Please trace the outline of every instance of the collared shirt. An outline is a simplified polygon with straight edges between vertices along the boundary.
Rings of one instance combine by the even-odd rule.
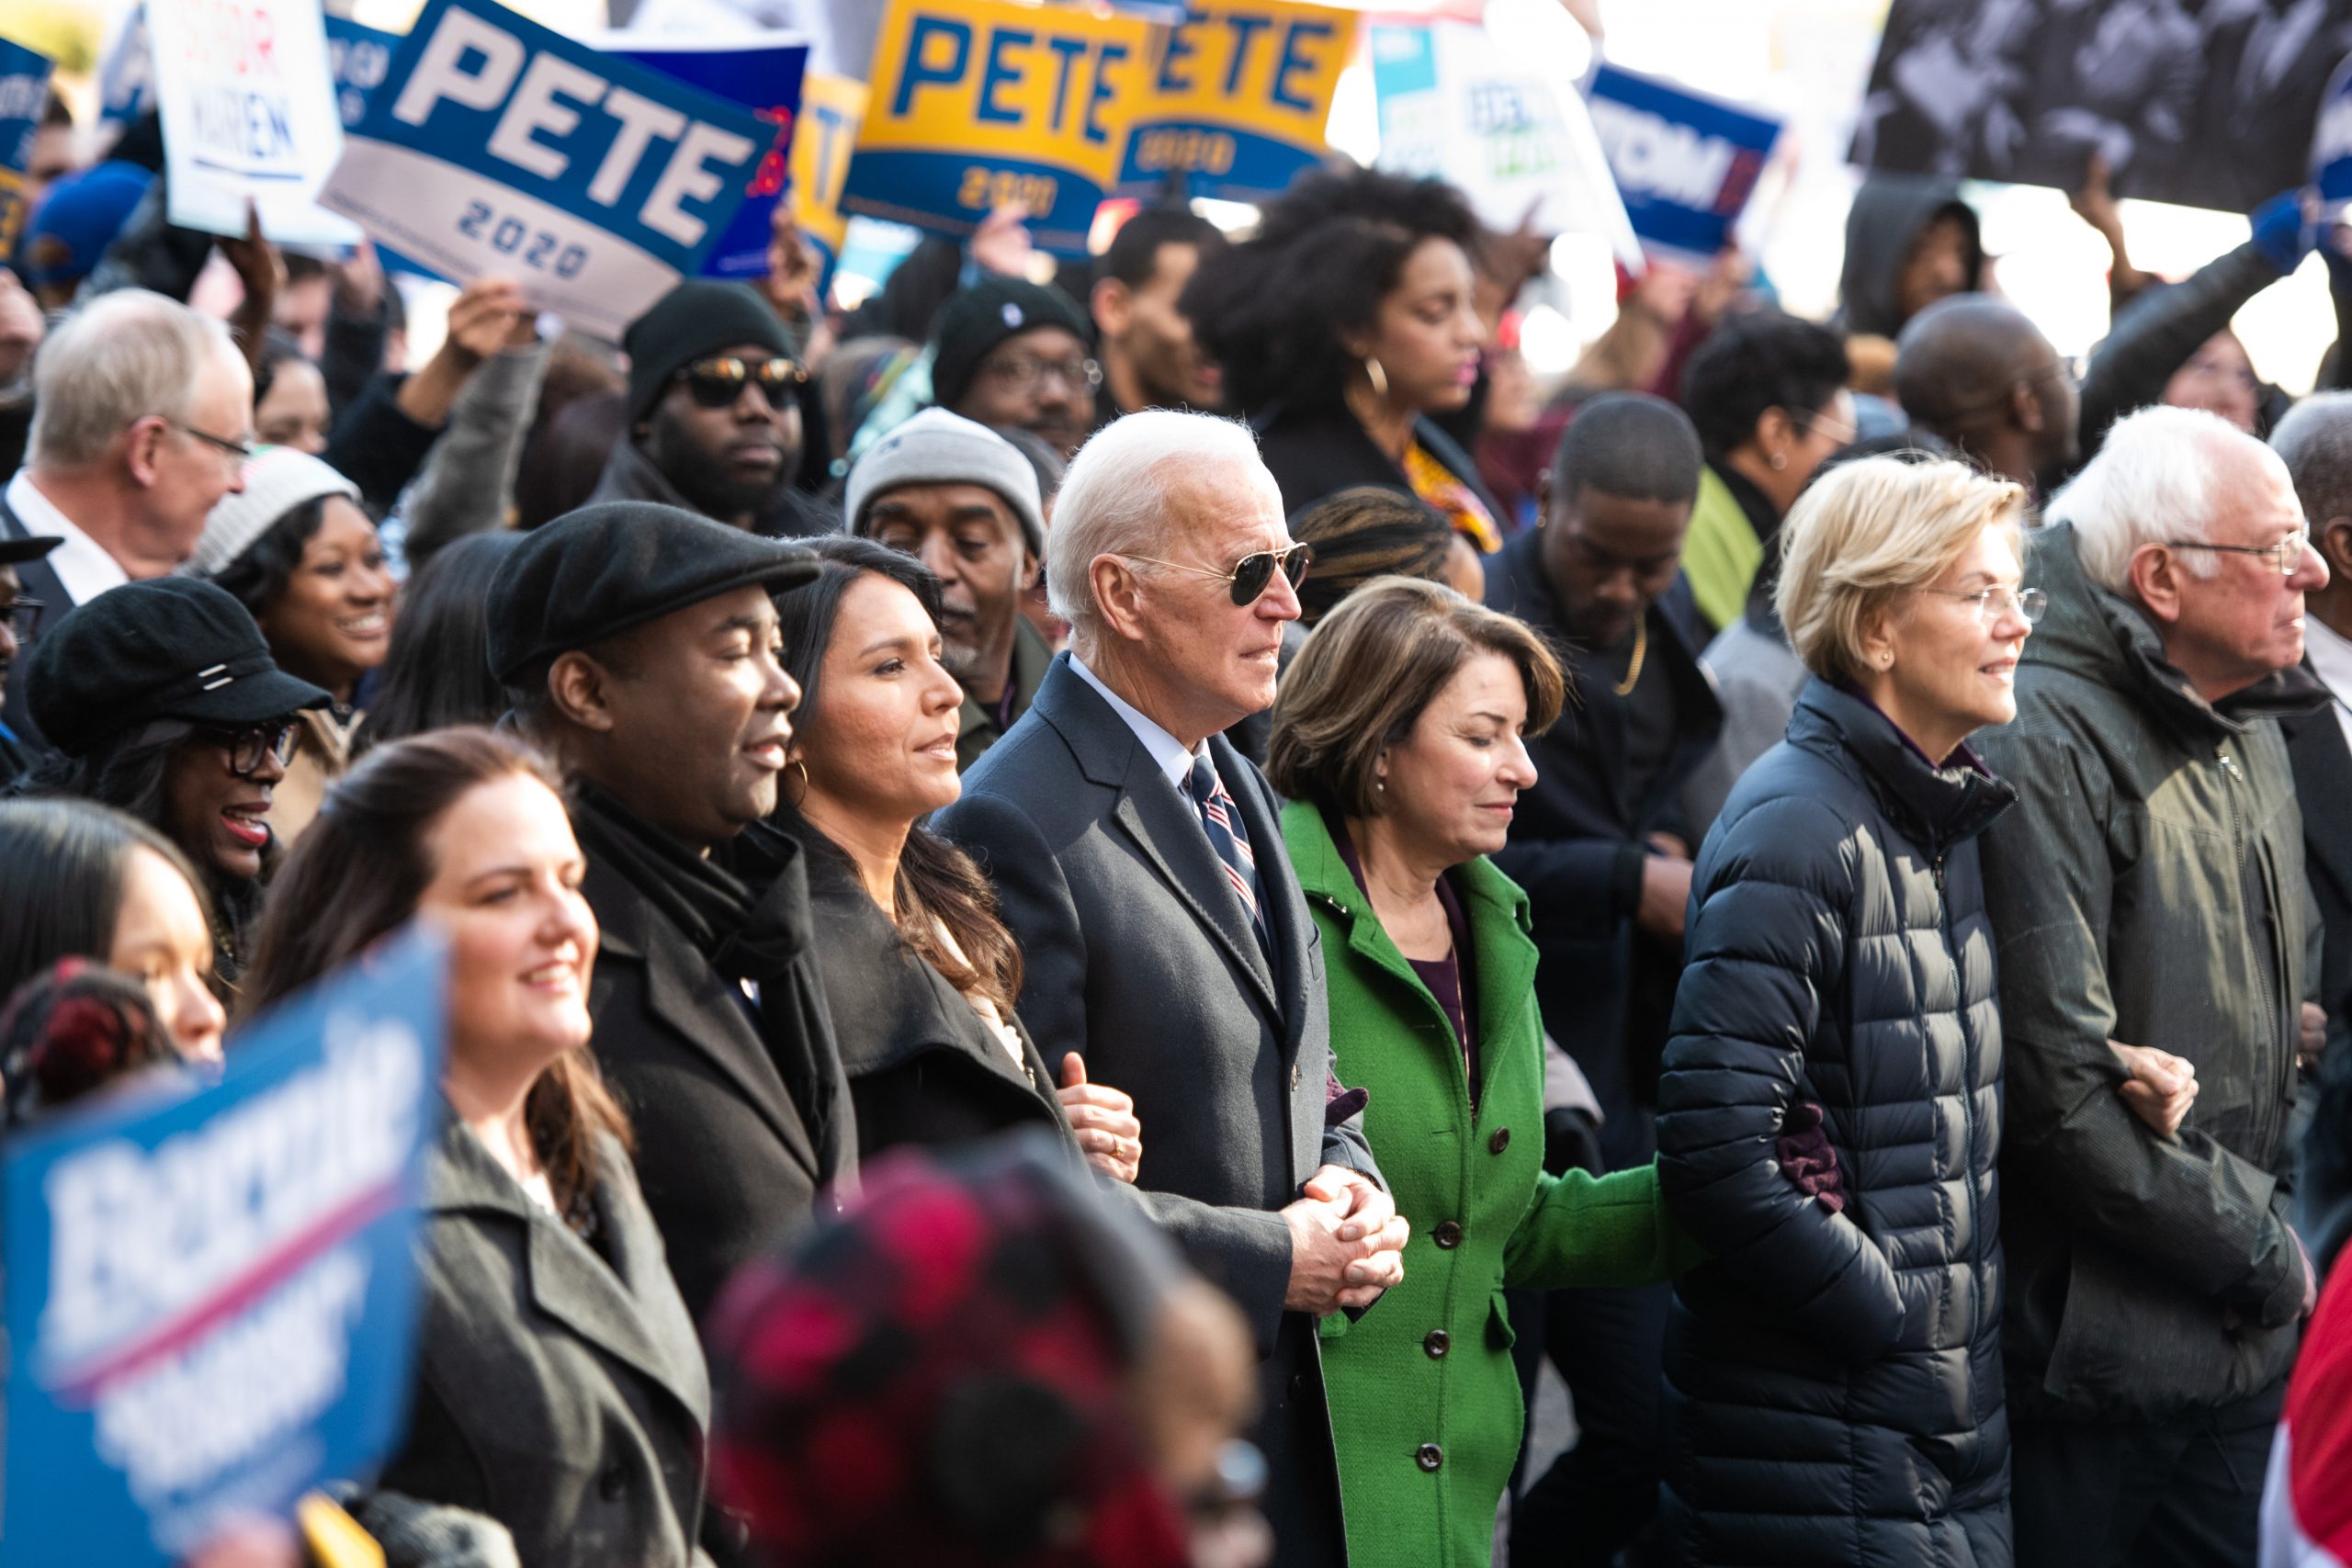
[[[2305,615],[2305,649],[2313,671],[2335,696],[2333,711],[2344,735],[2347,748],[2352,750],[2352,641],[2322,622],[2315,615]]]
[[[1189,799],[1188,782],[1195,758],[1208,752],[1205,739],[1198,748],[1188,750],[1173,736],[1115,693],[1072,651],[1069,657],[1071,669],[1106,700],[1141,742],[1171,784]]]
[[[72,605],[51,607],[49,619],[130,581],[123,568],[106,549],[72,522],[31,480],[28,470],[20,468],[9,481],[6,491],[6,504],[31,536],[59,538],[64,541],[45,558],[72,601]]]

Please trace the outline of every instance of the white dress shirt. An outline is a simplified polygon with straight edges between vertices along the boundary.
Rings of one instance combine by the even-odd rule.
[[[2324,624],[2316,615],[2305,615],[2305,650],[2314,671],[2335,696],[2334,714],[2345,737],[2347,749],[2352,749],[2352,640]]]
[[[1173,736],[1115,693],[1072,651],[1069,658],[1070,668],[1105,699],[1134,733],[1171,784],[1189,799],[1189,778],[1196,757],[1208,754],[1205,739],[1197,749],[1188,750]]]
[[[20,468],[7,483],[5,502],[32,537],[57,537],[64,541],[45,558],[73,603],[50,608],[46,618],[51,622],[65,612],[130,581],[123,568],[106,549],[72,522],[32,482],[28,470]]]

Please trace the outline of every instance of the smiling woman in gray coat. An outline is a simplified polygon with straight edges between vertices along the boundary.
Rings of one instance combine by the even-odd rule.
[[[707,1562],[699,1549],[709,1389],[702,1355],[627,1155],[628,1127],[588,1058],[588,988],[599,932],[578,887],[585,867],[548,763],[521,742],[485,729],[435,731],[377,750],[337,784],[276,882],[248,990],[264,1006],[354,958],[412,917],[427,919],[449,938],[449,1048],[443,1084],[450,1116],[428,1160],[415,1393],[407,1434],[356,1517],[383,1538],[390,1563],[526,1563],[532,1568],[685,1568]]]

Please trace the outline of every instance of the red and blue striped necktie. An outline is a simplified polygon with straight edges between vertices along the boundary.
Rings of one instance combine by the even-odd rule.
[[[1259,885],[1253,854],[1233,801],[1219,778],[1207,753],[1195,756],[1187,784],[1209,841],[1224,869],[1227,879],[1250,917],[1261,947],[1271,957],[1271,942],[1259,898]]]

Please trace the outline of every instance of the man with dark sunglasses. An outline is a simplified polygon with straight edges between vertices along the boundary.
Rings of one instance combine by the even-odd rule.
[[[1401,1277],[1404,1231],[1361,1129],[1360,1109],[1333,1091],[1328,1007],[1303,895],[1282,845],[1272,789],[1223,733],[1273,701],[1283,628],[1300,614],[1295,587],[1308,563],[1285,526],[1280,492],[1246,425],[1200,415],[1149,410],[1112,422],[1089,441],[1065,479],[1046,551],[1052,607],[1073,624],[1071,651],[1055,659],[1029,711],[967,773],[963,796],[936,815],[940,829],[979,858],[1023,953],[1020,1017],[1049,1060],[1077,1051],[1093,1077],[1122,1084],[1155,1133],[1139,1183],[1143,1201],[1199,1267],[1238,1302],[1258,1337],[1262,1412],[1255,1436],[1271,1469],[1265,1495],[1279,1563],[1344,1563],[1336,1472],[1316,1339],[1317,1317],[1366,1306]]]
[[[838,517],[797,486],[802,465],[808,375],[786,328],[764,300],[747,285],[694,279],[682,283],[629,326],[623,341],[629,359],[628,441],[615,447],[590,502],[644,501],[676,506],[768,537],[805,537],[838,530]]]

